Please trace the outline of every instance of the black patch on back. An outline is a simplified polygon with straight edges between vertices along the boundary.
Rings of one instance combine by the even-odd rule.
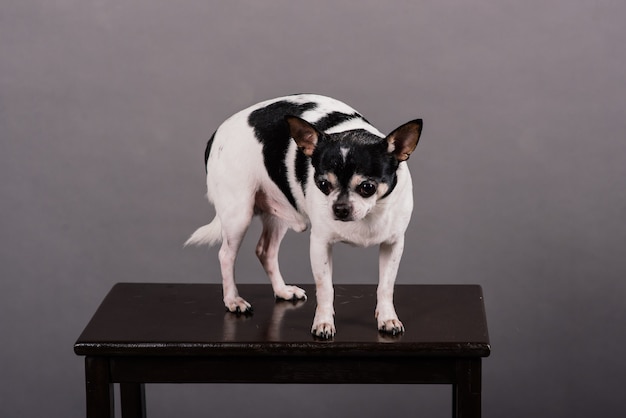
[[[215,136],[216,133],[214,132],[208,141],[207,144],[205,151],[204,157],[205,167],[205,172],[207,169],[207,164],[211,149]]]
[[[358,118],[363,119],[363,117],[358,113],[348,114],[340,112],[332,112],[322,118],[318,121],[313,124],[319,131],[323,132],[333,127],[352,119]]]
[[[284,100],[276,102],[252,112],[248,119],[248,123],[254,130],[256,137],[263,146],[263,152],[265,165],[271,178],[287,198],[294,208],[297,208],[295,200],[289,186],[285,161],[286,153],[291,141],[288,125],[283,118],[287,115],[300,116],[305,112],[316,108],[317,104],[313,102],[298,104]],[[306,173],[307,157],[298,153],[296,164],[296,176],[303,185],[302,178],[306,179]]]

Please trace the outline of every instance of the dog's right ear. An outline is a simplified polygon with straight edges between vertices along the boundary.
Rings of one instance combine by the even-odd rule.
[[[316,128],[308,122],[301,118],[289,115],[284,117],[289,127],[290,136],[294,139],[298,147],[306,156],[311,157],[317,145],[320,135]]]
[[[406,161],[415,149],[421,135],[423,124],[422,119],[416,119],[401,126],[392,132],[386,139],[388,143],[388,151],[394,155],[398,161]]]

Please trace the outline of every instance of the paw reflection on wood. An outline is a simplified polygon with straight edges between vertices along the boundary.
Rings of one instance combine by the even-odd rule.
[[[254,328],[255,330],[251,336],[255,339],[263,341],[279,341],[281,338],[280,332],[287,312],[297,310],[306,303],[306,299],[294,299],[290,300],[276,299],[269,322],[261,321]],[[228,311],[224,314],[223,327],[223,341],[228,342],[237,341],[237,331],[242,329],[245,323],[247,325],[254,320],[256,316],[252,313],[236,313]],[[250,326],[245,330],[249,333]]]

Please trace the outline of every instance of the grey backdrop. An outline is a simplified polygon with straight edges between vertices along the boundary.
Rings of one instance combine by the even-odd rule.
[[[398,281],[402,283],[477,283],[483,286],[494,353],[484,363],[484,416],[523,417],[621,416],[625,378],[626,212],[626,25],[626,2],[614,0],[348,1],[55,0],[3,0],[0,6],[0,270],[0,417],[79,417],[84,415],[83,361],[72,352],[73,343],[97,305],[114,282],[218,282],[217,250],[181,248],[188,234],[213,214],[204,197],[203,149],[208,136],[226,116],[257,101],[293,92],[315,92],[334,96],[354,106],[385,132],[414,117],[425,118],[424,136],[410,164],[414,180],[416,205]],[[349,416],[373,417],[406,412],[420,416],[449,416],[448,387],[312,386],[153,386],[147,388],[150,417],[183,416]],[[375,251],[340,247],[336,252],[336,283],[376,283]],[[282,249],[284,272],[291,282],[311,283],[306,234],[290,233]],[[252,251],[259,227],[255,223],[238,264],[240,282],[267,282]]]

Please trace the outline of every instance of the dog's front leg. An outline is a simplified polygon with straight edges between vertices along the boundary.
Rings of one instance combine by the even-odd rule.
[[[313,232],[311,235],[310,252],[311,264],[316,286],[316,295],[317,303],[314,321],[311,330],[312,334],[320,338],[329,339],[333,337],[335,333],[333,299],[334,301],[334,291],[332,283],[332,247],[327,241],[314,236]]]
[[[404,327],[398,318],[393,303],[393,294],[395,281],[404,246],[404,236],[393,242],[385,242],[380,245],[379,268],[379,282],[377,290],[377,300],[376,315],[379,331],[395,335],[404,332]]]

